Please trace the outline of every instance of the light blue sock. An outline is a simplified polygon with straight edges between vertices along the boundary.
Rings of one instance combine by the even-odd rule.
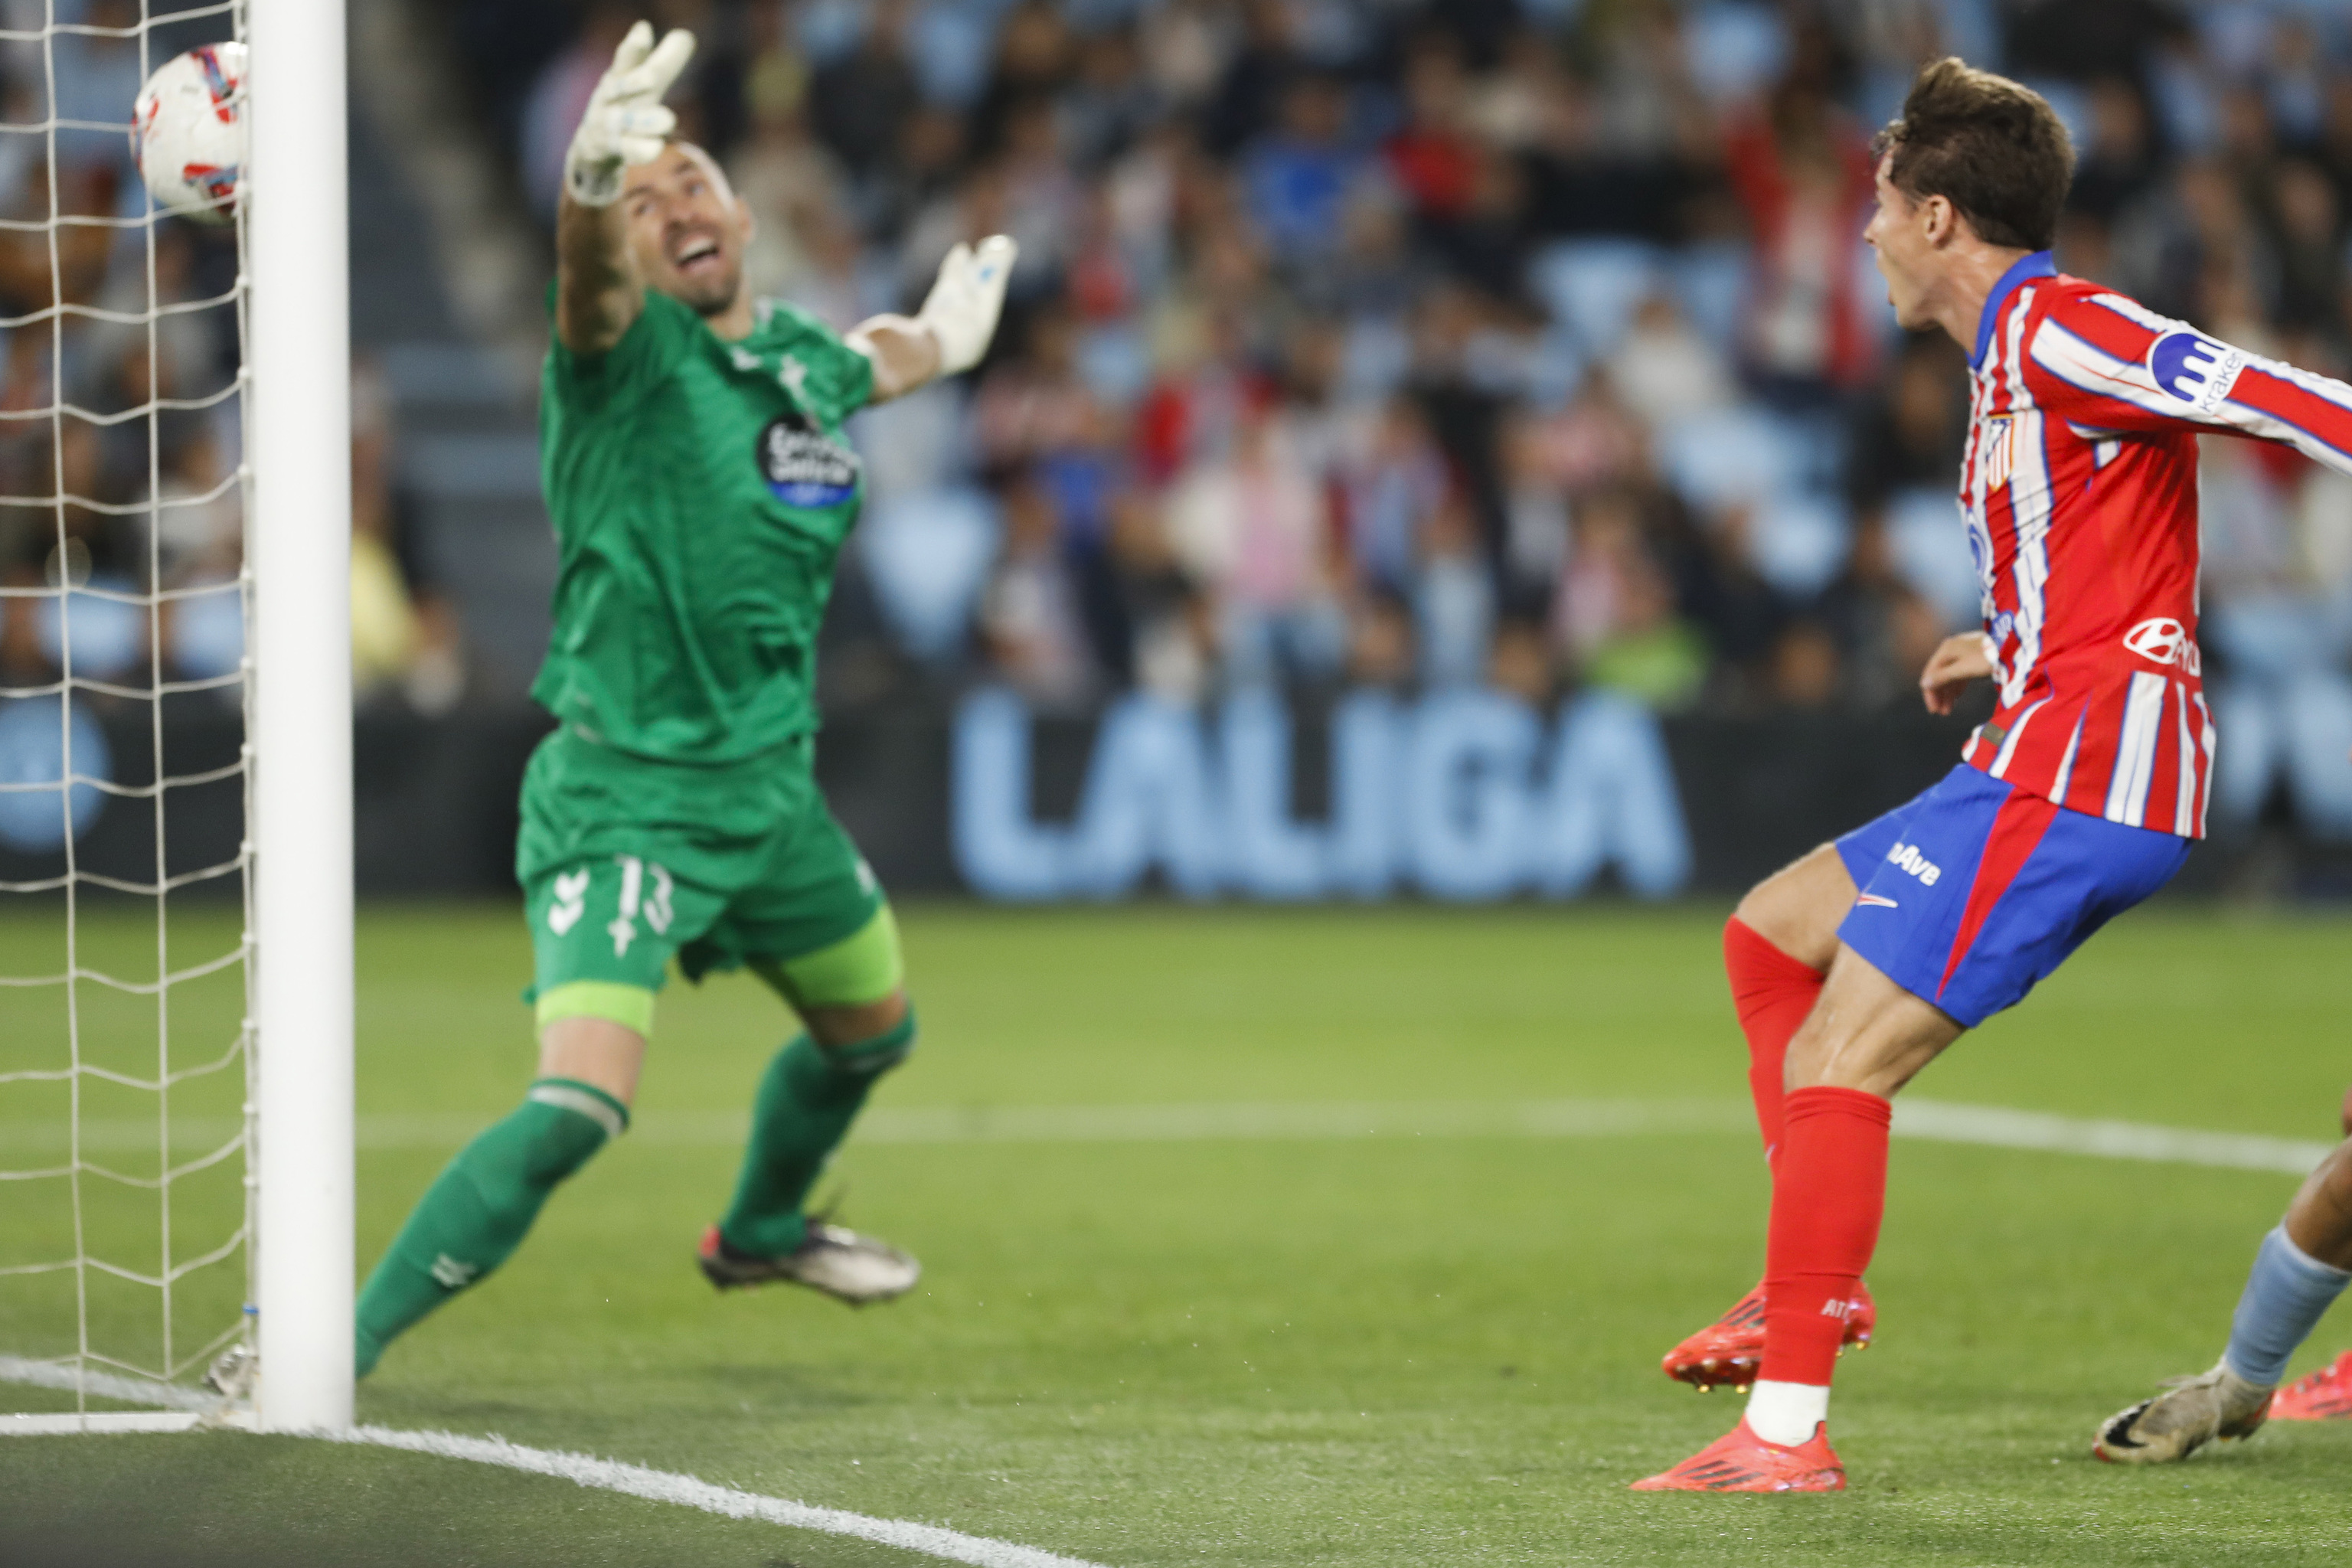
[[[2223,1361],[2238,1376],[2257,1385],[2274,1386],[2282,1378],[2288,1361],[2352,1279],[2352,1272],[2334,1268],[2308,1256],[2292,1241],[2282,1223],[2263,1238],[2232,1321],[2232,1333]]]

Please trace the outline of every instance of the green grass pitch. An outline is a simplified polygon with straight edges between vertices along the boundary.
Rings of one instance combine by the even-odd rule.
[[[1752,1131],[1720,1128],[1608,1136],[851,1142],[835,1169],[848,1219],[920,1253],[928,1277],[911,1299],[858,1314],[798,1291],[712,1294],[690,1265],[694,1238],[726,1200],[737,1152],[726,1136],[785,1019],[750,979],[666,993],[635,1130],[559,1194],[513,1264],[394,1347],[359,1396],[362,1419],[596,1453],[803,1501],[939,1523],[1127,1568],[1154,1565],[2343,1563],[2352,1552],[2352,1424],[2283,1428],[2150,1474],[2098,1466],[2087,1454],[2092,1424],[2165,1375],[2210,1364],[2255,1241],[2294,1187],[2284,1176],[1899,1141],[1874,1287],[1883,1309],[1880,1345],[1843,1363],[1832,1428],[1853,1489],[1833,1498],[1636,1497],[1623,1487],[1719,1434],[1738,1406],[1668,1384],[1656,1358],[1756,1278],[1767,1194]],[[881,1109],[1592,1099],[1742,1100],[1744,1058],[1717,967],[1718,909],[1000,911],[918,905],[904,919],[924,1046],[877,1097]],[[230,1435],[0,1439],[0,1561],[19,1562],[908,1565],[910,1555],[442,1460]],[[2352,1063],[2352,921],[2241,915],[2188,905],[2128,917],[2030,1000],[1927,1071],[1916,1092],[1945,1100],[2325,1140]],[[466,1131],[510,1107],[530,1074],[525,934],[509,909],[382,908],[363,915],[360,953],[360,1249],[367,1264]],[[52,1301],[0,1279],[0,1352],[43,1348],[64,1331]],[[152,1016],[85,1018],[95,1048],[152,1052]],[[152,928],[96,915],[85,952],[152,952]],[[29,1200],[0,1211],[0,1251],[54,1240]],[[0,926],[0,969],[23,971],[47,928]],[[48,1026],[13,997],[8,1065]],[[2341,1312],[2295,1364],[2298,1373],[2352,1340]],[[37,1143],[18,1099],[0,1105],[0,1131]],[[56,1408],[56,1395],[5,1387],[0,1407]],[[112,1302],[108,1332],[144,1332],[136,1307]],[[219,1023],[192,998],[184,1039]]]

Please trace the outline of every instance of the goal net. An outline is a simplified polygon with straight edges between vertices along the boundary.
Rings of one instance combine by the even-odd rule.
[[[262,340],[289,341],[289,268],[247,265],[268,238],[255,190],[284,168],[289,191],[305,176],[293,155],[257,155],[228,222],[203,223],[156,209],[132,160],[131,106],[152,70],[191,47],[251,37],[301,8],[289,0],[0,0],[0,1432],[170,1426],[203,1412],[251,1420],[251,1389],[224,1402],[198,1381],[226,1349],[268,1350],[270,1319],[306,1317],[310,1339],[333,1341],[334,1287],[294,1299],[269,1279],[299,1253],[264,1191],[274,1152],[309,1160],[324,1195],[277,1207],[322,1229],[316,1241],[341,1272],[342,1363],[315,1346],[288,1354],[282,1404],[306,1426],[348,1419],[349,1120],[347,568],[347,437],[339,437],[349,374],[341,321],[301,365]],[[308,988],[310,1029],[288,1026],[261,960],[304,904],[344,957]],[[333,24],[331,223],[331,305],[342,309],[341,16]],[[287,702],[303,702],[324,732],[271,750],[323,753],[278,769],[259,763],[266,737],[292,734]],[[282,546],[288,484],[318,483],[299,548]],[[327,446],[265,484],[260,453]],[[339,757],[345,801],[293,810],[298,792],[332,786]],[[272,1072],[309,1100],[315,1129],[286,1112]],[[341,877],[297,863],[325,847]],[[294,117],[257,118],[255,142]],[[257,301],[284,292],[274,326]]]

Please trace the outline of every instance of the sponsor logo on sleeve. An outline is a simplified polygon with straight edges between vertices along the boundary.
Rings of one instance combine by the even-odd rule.
[[[2134,626],[2123,639],[2125,647],[2137,656],[2160,665],[2178,665],[2192,675],[2201,675],[2201,658],[2198,645],[2180,621],[2168,617],[2151,617]]]
[[[803,416],[793,413],[771,421],[761,433],[755,455],[765,480],[774,497],[788,506],[808,509],[831,508],[851,500],[862,470],[859,458],[853,452],[829,440]]]
[[[2158,338],[2149,348],[2147,365],[2159,391],[2210,415],[2225,400],[2246,360],[2242,353],[2189,330],[2179,330]]]

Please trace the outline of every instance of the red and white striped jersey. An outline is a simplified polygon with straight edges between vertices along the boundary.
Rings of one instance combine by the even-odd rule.
[[[2193,838],[2203,834],[2217,735],[2201,689],[2199,631],[2198,433],[2217,429],[2291,443],[2319,462],[2352,473],[2352,387],[2231,348],[2098,285],[2056,273],[2046,251],[2012,266],[1987,300],[1972,363],[1971,426],[1959,496],[1982,588],[1985,626],[1993,647],[1999,705],[1962,753],[1969,763],[2066,808]]]

